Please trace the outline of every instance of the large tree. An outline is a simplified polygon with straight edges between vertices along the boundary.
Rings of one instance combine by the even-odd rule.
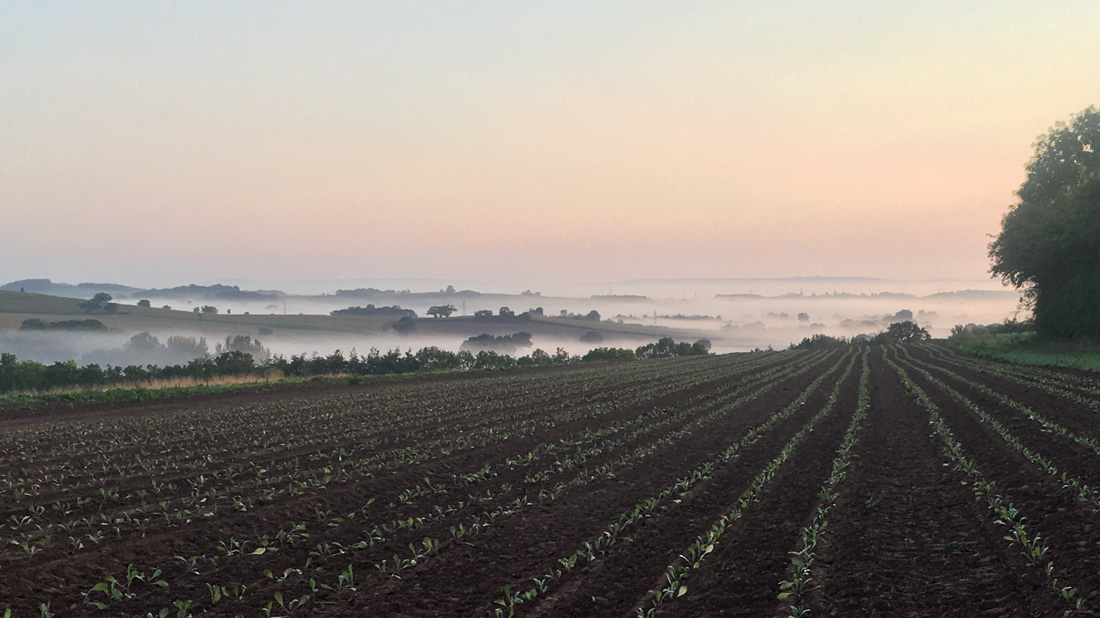
[[[989,246],[993,273],[1023,291],[1033,311],[1036,329],[1042,335],[1054,338],[1079,338],[1100,339],[1100,110],[1090,107],[1075,116],[1069,124],[1059,123],[1036,142],[1034,158],[1027,164],[1027,178],[1017,193],[1019,200],[1004,217],[1002,232]]]

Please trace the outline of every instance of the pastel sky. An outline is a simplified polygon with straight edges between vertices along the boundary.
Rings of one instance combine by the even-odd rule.
[[[837,275],[901,278],[987,278],[986,246],[1019,185],[1036,136],[1088,106],[1100,103],[1100,3],[1091,0],[1048,2],[723,1],[529,2],[28,2],[0,2],[0,283],[26,277],[164,285],[237,279],[442,278],[528,282],[661,277],[751,277]]]

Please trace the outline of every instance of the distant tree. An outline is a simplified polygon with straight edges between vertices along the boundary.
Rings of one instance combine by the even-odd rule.
[[[597,347],[586,353],[581,359],[585,361],[623,361],[636,360],[637,358],[635,351],[627,349],[601,347]]]
[[[504,306],[499,309],[499,315],[502,317],[514,317],[515,313],[508,307]]]
[[[483,310],[478,310],[474,312],[474,317],[480,319],[484,319],[493,317],[493,312],[488,309],[481,309]]]
[[[580,341],[586,343],[598,343],[603,342],[604,336],[600,333],[596,331],[588,331],[580,336]]]
[[[495,336],[488,334],[483,334],[469,338],[461,344],[460,350],[472,352],[480,351],[490,351],[500,354],[515,354],[517,347],[528,347],[532,345],[530,333],[520,332],[511,335]]]
[[[416,331],[416,319],[409,316],[403,316],[393,325],[393,330],[399,333],[406,334],[411,333]]]
[[[36,318],[32,318],[23,321],[19,330],[49,330],[72,331],[100,331],[108,329],[103,323],[95,319],[73,320],[66,320],[47,323],[40,319]]]
[[[675,355],[676,345],[675,341],[670,337],[662,337],[654,344],[649,344],[636,348],[636,356],[643,358],[660,358],[671,357]]]
[[[147,332],[143,332],[133,335],[131,338],[123,347],[125,351],[137,354],[150,355],[155,354],[161,350],[162,346],[158,338]]]
[[[904,321],[897,323],[892,323],[885,332],[881,333],[874,338],[873,342],[878,343],[906,343],[924,341],[930,339],[931,337],[927,330],[910,321]]]
[[[185,361],[197,358],[203,358],[207,356],[209,352],[207,342],[204,337],[170,336],[166,340],[164,344],[167,352],[174,358]]]
[[[657,342],[638,347],[635,351],[635,355],[640,358],[663,358],[679,356],[705,355],[710,353],[711,344],[709,340],[699,340],[694,343],[682,342],[677,343],[670,337],[662,337]]]
[[[798,314],[797,319],[801,322],[805,322],[809,321],[810,317],[808,313],[802,312]]]
[[[601,316],[599,312],[595,310],[591,310],[585,317],[586,320],[599,322],[601,318]]]
[[[250,354],[240,351],[227,351],[219,354],[214,360],[218,373],[224,375],[241,375],[249,373],[254,369],[255,365],[254,359]]]
[[[913,311],[906,309],[902,309],[897,312],[892,318],[899,321],[913,321]]]
[[[205,305],[201,307],[201,312],[204,314],[217,314],[218,310],[215,306]]]
[[[804,338],[799,344],[791,344],[790,349],[827,349],[841,347],[845,347],[850,345],[849,341],[842,337],[838,338],[822,334],[815,334],[810,337]]]
[[[457,308],[451,304],[441,306],[433,306],[428,309],[427,314],[439,318],[437,317],[447,318],[457,311]]]
[[[541,349],[534,349],[528,356],[529,361],[532,366],[544,366],[551,365],[553,361],[552,357],[545,351]]]
[[[1002,231],[989,246],[991,272],[1022,291],[1033,313],[1035,329],[1042,336],[1060,339],[1078,338],[1100,340],[1100,238],[1100,109],[1089,107],[1075,116],[1069,124],[1058,123],[1036,143],[1034,155],[1026,167],[1026,179],[1017,192],[1018,200],[1002,219]]]
[[[117,309],[117,305],[111,303],[112,295],[102,292],[94,295],[90,300],[79,303],[78,307],[86,313],[93,313],[101,311],[105,311],[109,313],[114,313]]]
[[[376,307],[374,304],[369,304],[364,307],[355,306],[337,310],[331,311],[330,314],[336,316],[346,315],[357,316],[380,317],[391,317],[395,318],[406,317],[417,317],[416,311],[409,309],[405,309],[397,305]]]
[[[241,352],[247,354],[254,359],[261,361],[268,359],[271,355],[269,350],[263,346],[259,339],[253,340],[249,335],[232,335],[225,338],[224,345],[221,343],[216,344],[216,354],[221,355],[227,352]]]
[[[151,307],[151,302],[147,299],[142,299],[137,302],[137,306],[146,307]]]

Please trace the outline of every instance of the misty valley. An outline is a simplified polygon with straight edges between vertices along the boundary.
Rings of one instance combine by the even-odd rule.
[[[156,289],[141,289],[118,284],[63,284],[41,279],[17,281],[0,286],[0,351],[42,363],[63,361],[114,366],[173,365],[231,350],[249,353],[259,362],[273,357],[328,356],[335,353],[367,355],[372,351],[439,349],[454,352],[487,350],[512,356],[525,355],[535,350],[583,355],[596,348],[634,348],[666,338],[689,342],[707,340],[715,353],[784,348],[814,335],[849,338],[881,332],[892,322],[913,321],[936,337],[946,337],[954,325],[998,323],[1014,317],[1019,309],[1019,294],[990,281],[905,282],[873,279],[793,278],[737,280],[647,280],[542,292],[536,291],[476,290],[450,284],[426,291],[424,282],[410,281],[402,288],[359,287],[322,292],[245,289],[235,285],[193,285]]]

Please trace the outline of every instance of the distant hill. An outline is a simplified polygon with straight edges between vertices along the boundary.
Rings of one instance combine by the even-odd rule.
[[[934,298],[966,300],[967,299],[993,299],[1019,297],[1021,293],[1019,291],[1009,290],[1000,291],[994,290],[959,290],[958,291],[942,292],[932,294],[922,297],[930,299]]]
[[[41,294],[71,298],[88,299],[99,293],[107,293],[113,296],[131,294],[140,290],[134,287],[110,283],[85,283],[73,284],[53,282],[49,279],[25,279],[0,285],[0,290]]]
[[[284,293],[277,290],[254,291],[242,290],[237,285],[189,285],[158,289],[147,289],[112,283],[85,283],[73,284],[53,282],[49,279],[25,279],[0,285],[0,290],[4,291],[23,292],[70,298],[88,299],[99,293],[108,293],[118,300],[126,297],[135,298],[143,298],[204,300],[262,301],[282,298]]]
[[[137,295],[161,299],[182,299],[205,300],[223,299],[230,300],[272,300],[283,297],[283,293],[279,291],[271,291],[263,292],[242,290],[236,285],[229,286],[220,284],[204,286],[192,284],[184,286],[179,286],[171,288],[139,290]]]

